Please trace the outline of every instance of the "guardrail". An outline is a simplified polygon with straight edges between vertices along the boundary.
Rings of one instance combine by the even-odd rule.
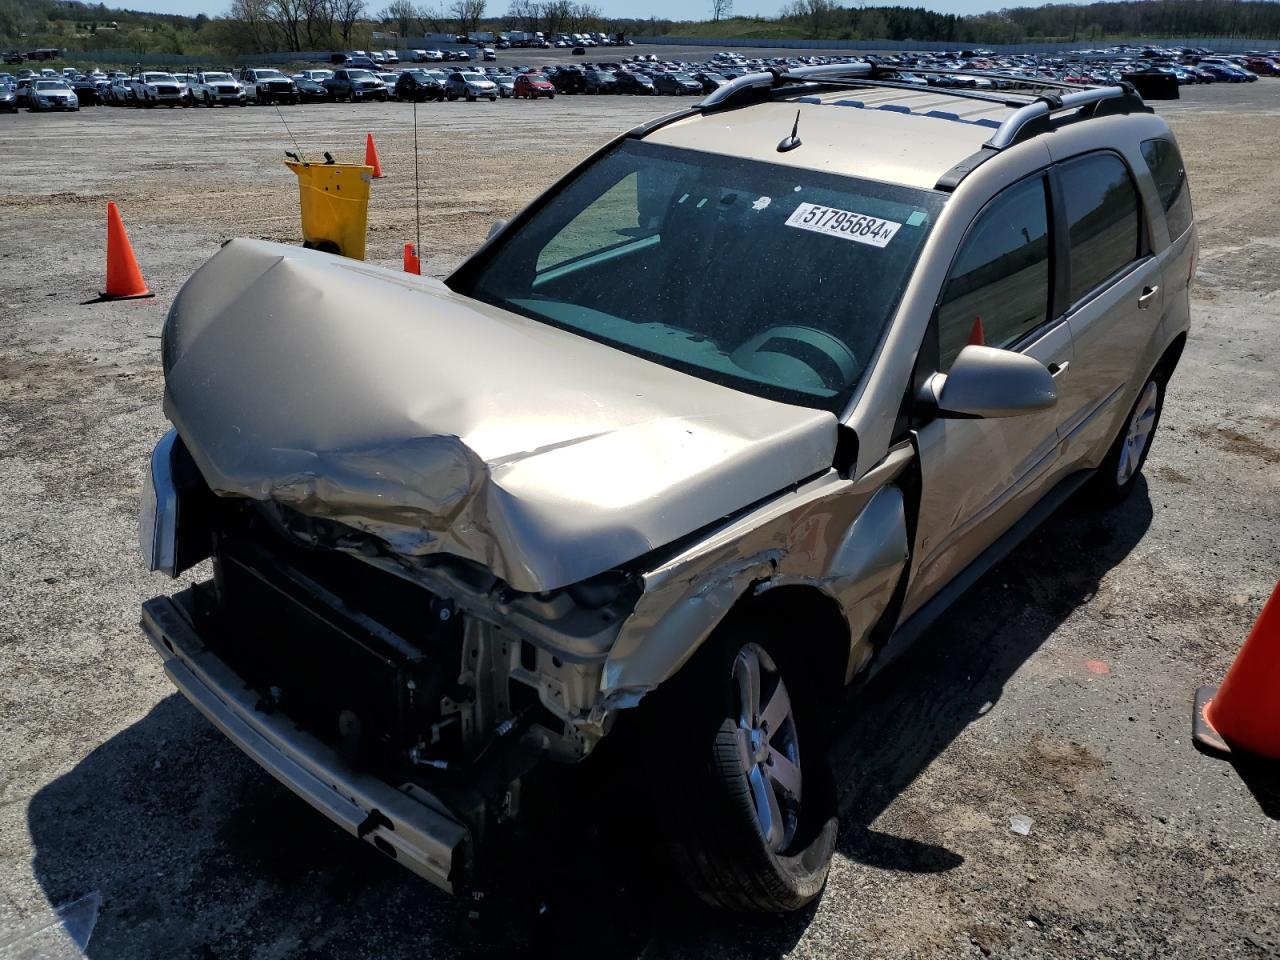
[[[829,40],[715,38],[663,36],[632,37],[637,44],[719,47],[744,50],[759,48],[844,51],[852,52],[951,51],[976,48],[991,50],[998,54],[1066,54],[1087,49],[1109,48],[1121,44],[1137,48],[1155,46],[1167,48],[1200,47],[1219,53],[1239,53],[1251,49],[1280,49],[1280,39],[1203,38],[1122,40],[1011,44],[974,44],[949,41]],[[276,65],[292,62],[328,62],[332,51],[285,51],[255,54],[242,54],[230,59],[203,55],[148,53],[117,49],[82,51],[67,50],[64,58],[80,62],[107,64],[141,64],[152,67],[211,66],[230,62],[246,65]],[[403,61],[408,49],[433,47],[452,50],[460,45],[453,42],[426,38],[401,38],[396,46]],[[601,48],[600,55],[609,59],[625,48]],[[475,50],[471,45],[465,45],[464,49]]]
[[[1222,53],[1237,53],[1252,49],[1280,49],[1280,38],[1192,38],[1170,39],[1134,38],[1123,40],[1080,40],[1073,42],[1029,42],[1018,44],[985,44],[959,41],[877,40],[762,39],[685,37],[663,35],[630,37],[638,44],[722,47],[735,49],[770,48],[872,52],[931,51],[953,51],[978,48],[1001,54],[1062,54],[1085,49],[1109,48],[1121,44],[1140,49],[1146,45],[1166,48],[1199,47]]]

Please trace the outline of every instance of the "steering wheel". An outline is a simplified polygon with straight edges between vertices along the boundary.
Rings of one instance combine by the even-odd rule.
[[[815,383],[829,390],[840,391],[856,378],[860,370],[858,359],[849,346],[836,336],[820,329],[799,325],[781,325],[766,329],[752,337],[733,351],[731,358],[734,363],[754,373],[780,379],[796,372],[794,363],[798,362],[810,372]],[[787,357],[790,362],[779,363],[777,356]]]

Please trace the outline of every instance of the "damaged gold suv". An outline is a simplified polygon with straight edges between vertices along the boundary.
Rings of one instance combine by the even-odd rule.
[[[175,301],[164,330],[165,411],[175,428],[156,446],[142,509],[142,546],[150,568],[175,575],[211,558],[211,578],[144,605],[143,624],[178,688],[241,749],[334,822],[448,891],[476,882],[501,823],[519,823],[546,768],[589,770],[602,745],[639,717],[676,731],[636,760],[679,875],[706,901],[736,910],[798,909],[822,890],[835,842],[834,792],[823,768],[823,724],[846,685],[872,676],[1045,515],[1083,484],[1103,501],[1123,498],[1141,470],[1186,333],[1196,233],[1175,139],[1132,89],[1017,81],[1000,91],[922,88],[869,64],[746,75],[691,108],[632,131],[604,147],[530,205],[443,283],[279,244],[235,239],[192,276]]]

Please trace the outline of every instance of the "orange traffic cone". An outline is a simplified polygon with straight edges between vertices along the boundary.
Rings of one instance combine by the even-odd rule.
[[[129,299],[150,297],[154,295],[146,285],[131,247],[121,216],[115,203],[109,201],[107,207],[107,251],[106,286],[101,295],[101,299]]]
[[[421,274],[421,266],[415,243],[405,242],[403,252],[403,272],[419,275]]]
[[[1197,691],[1193,719],[1193,739],[1198,746],[1217,753],[1229,753],[1236,750],[1280,761],[1280,583],[1278,583],[1223,681],[1219,687],[1202,687]]]
[[[385,178],[381,170],[379,159],[372,135],[371,133],[367,135],[365,165],[373,167],[373,172],[372,176],[374,179]]]
[[[966,345],[981,345],[985,346],[985,336],[982,321],[980,316],[976,316]]]

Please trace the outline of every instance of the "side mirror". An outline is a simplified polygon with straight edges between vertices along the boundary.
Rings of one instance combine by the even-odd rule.
[[[934,374],[923,386],[920,399],[935,409],[938,416],[946,418],[995,418],[1012,417],[1052,408],[1057,402],[1056,386],[1047,368],[1035,359],[1018,353],[984,346],[971,345],[963,348],[947,374]]]
[[[491,238],[494,236],[506,227],[509,221],[505,220],[497,220],[491,226],[488,233],[487,238]]]

